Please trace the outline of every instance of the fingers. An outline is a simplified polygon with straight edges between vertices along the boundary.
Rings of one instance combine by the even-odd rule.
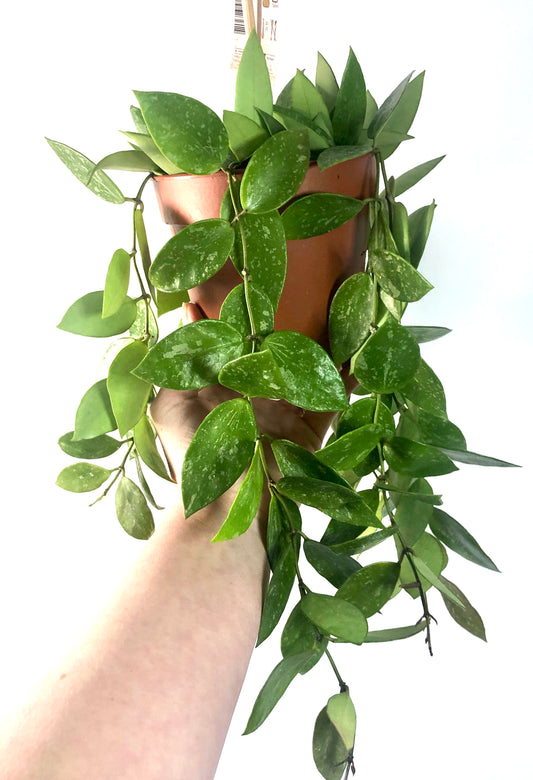
[[[183,313],[183,317],[186,324],[189,324],[200,320],[205,319],[205,315],[200,306],[193,302],[187,302],[182,305]]]

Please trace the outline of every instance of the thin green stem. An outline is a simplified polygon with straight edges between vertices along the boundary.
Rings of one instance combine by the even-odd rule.
[[[341,694],[349,689],[347,685],[342,678],[338,669],[331,655],[331,654],[327,647],[325,650],[325,654],[329,661],[333,671],[337,679],[340,689]]]
[[[252,352],[255,352],[256,346],[257,332],[252,309],[250,297],[250,276],[247,264],[248,257],[247,254],[247,244],[243,226],[240,218],[245,212],[239,209],[233,190],[234,177],[228,172],[228,186],[237,224],[239,228],[242,246],[242,256],[243,266],[240,274],[243,279],[244,293],[247,312],[250,324],[252,347]]]

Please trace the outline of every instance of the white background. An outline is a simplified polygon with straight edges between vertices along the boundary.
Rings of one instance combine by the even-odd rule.
[[[434,482],[445,495],[445,509],[469,528],[502,570],[501,576],[467,563],[452,554],[447,573],[466,593],[485,619],[488,645],[464,632],[447,616],[438,593],[431,596],[431,608],[440,620],[434,631],[435,657],[430,660],[421,637],[392,645],[343,648],[336,656],[353,693],[359,718],[356,751],[357,778],[412,780],[533,778],[530,759],[531,500],[531,409],[531,153],[532,15],[529,0],[468,0],[362,3],[351,0],[280,0],[280,70],[287,80],[298,66],[312,76],[318,48],[340,75],[351,44],[380,103],[408,72],[427,70],[424,96],[411,141],[394,157],[393,175],[445,152],[445,162],[408,197],[410,210],[437,199],[434,227],[421,270],[437,288],[409,312],[410,323],[451,326],[453,334],[426,347],[423,354],[444,382],[451,419],[463,429],[471,449],[522,464],[520,471],[468,468]],[[111,252],[130,241],[130,208],[105,204],[82,187],[52,154],[43,136],[67,142],[95,160],[126,145],[117,130],[130,128],[131,90],[169,90],[193,95],[219,110],[232,107],[232,79],[229,69],[232,34],[232,0],[187,3],[161,0],[123,4],[94,0],[83,8],[58,0],[4,10],[2,53],[2,383],[2,515],[0,541],[0,715],[9,713],[95,616],[141,547],[118,527],[111,500],[88,510],[86,498],[63,493],[53,482],[68,460],[54,444],[58,436],[72,428],[77,401],[95,378],[103,348],[100,342],[68,335],[54,328],[69,304],[90,289],[101,289]],[[255,735],[240,737],[259,687],[280,657],[276,636],[255,652],[217,775],[217,780],[315,778],[310,747],[313,720],[337,686],[326,662],[294,684],[265,725]],[[168,237],[151,197],[146,208],[156,250]],[[417,620],[417,608],[404,596],[404,613],[391,613],[396,622]],[[137,176],[117,177],[131,196],[136,190]]]

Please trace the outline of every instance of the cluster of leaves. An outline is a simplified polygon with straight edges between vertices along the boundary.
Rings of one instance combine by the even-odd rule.
[[[126,134],[134,147],[94,163],[64,144],[49,142],[71,171],[96,194],[114,203],[133,202],[133,250],[113,253],[103,291],[91,292],[70,306],[59,327],[88,337],[120,336],[106,377],[89,389],[79,405],[74,430],[59,440],[66,453],[82,461],[63,469],[57,481],[65,489],[83,493],[116,484],[117,516],[127,532],[146,539],[154,529],[149,503],[155,504],[142,465],[168,480],[147,411],[155,387],[197,389],[220,383],[239,394],[215,408],[200,425],[185,457],[182,475],[183,506],[187,518],[219,497],[245,473],[233,504],[213,541],[229,540],[247,531],[257,512],[266,479],[271,492],[266,549],[272,573],[265,600],[258,643],[269,637],[283,616],[296,581],[300,597],[281,633],[281,659],[259,694],[245,733],[261,725],[297,674],[307,674],[323,656],[330,662],[340,687],[317,717],[313,745],[316,766],[326,780],[338,780],[352,769],[356,711],[329,649],[337,642],[362,643],[400,640],[424,631],[431,652],[429,589],[438,590],[455,622],[484,640],[483,620],[458,587],[443,576],[450,550],[490,570],[497,567],[465,528],[444,511],[427,478],[452,473],[460,463],[494,466],[512,465],[470,452],[459,428],[448,419],[443,385],[421,355],[419,345],[448,333],[441,327],[405,327],[401,321],[407,304],[419,300],[433,288],[418,270],[432,223],[434,202],[410,214],[397,198],[432,170],[442,158],[424,163],[393,180],[387,176],[384,161],[408,135],[421,96],[423,76],[405,78],[379,108],[368,91],[356,57],[351,50],[340,85],[327,62],[320,55],[314,84],[299,70],[274,103],[261,45],[252,33],[238,72],[235,111],[224,111],[223,121],[197,100],[172,93],[136,92],[139,106],[131,109],[137,132]],[[330,353],[298,331],[274,331],[274,315],[284,286],[288,240],[307,238],[336,229],[367,206],[371,215],[367,267],[342,283],[332,300],[329,317]],[[104,171],[107,167],[173,174],[182,171],[204,175],[223,169],[229,179],[219,218],[192,223],[172,238],[151,261],[143,219],[142,194],[147,178],[135,198],[126,198]],[[258,429],[251,398],[283,399],[305,410],[336,412],[334,431],[324,448],[313,454],[288,439],[268,441],[282,477],[274,481],[265,456],[266,436]],[[242,280],[225,299],[218,319],[190,323],[158,341],[157,317],[187,301],[187,290],[211,278],[230,257]],[[294,199],[312,158],[323,168],[366,154],[375,155],[377,175],[376,195],[368,201],[323,192]],[[411,625],[377,630],[371,619],[402,591],[421,604],[422,616]],[[299,505],[314,507],[330,519],[320,539],[311,539],[303,529]],[[359,555],[389,540],[395,558],[362,566]],[[302,578],[300,553],[325,581],[324,592],[314,592]],[[349,404],[337,367],[347,362],[358,383],[356,398]],[[111,455],[121,448],[126,452],[119,466],[111,470],[86,461]],[[139,485],[124,474],[130,460],[137,466]],[[138,296],[129,298],[131,268],[138,282]]]

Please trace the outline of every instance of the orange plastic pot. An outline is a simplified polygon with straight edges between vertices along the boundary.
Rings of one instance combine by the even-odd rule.
[[[306,334],[328,348],[327,323],[329,306],[334,293],[343,281],[354,273],[363,271],[368,231],[368,214],[366,209],[343,225],[326,234],[311,238],[287,241],[288,260],[286,281],[275,318],[275,330],[290,329]],[[176,234],[182,227],[198,220],[218,217],[223,196],[227,188],[227,175],[221,171],[208,176],[199,176],[183,174],[155,177],[155,190],[163,219]],[[375,158],[371,153],[362,157],[344,162],[322,171],[312,162],[296,197],[319,192],[335,193],[362,199],[370,198],[374,193],[376,174]],[[229,260],[215,276],[190,291],[190,300],[200,305],[207,318],[218,318],[221,305],[230,290],[243,280]]]

